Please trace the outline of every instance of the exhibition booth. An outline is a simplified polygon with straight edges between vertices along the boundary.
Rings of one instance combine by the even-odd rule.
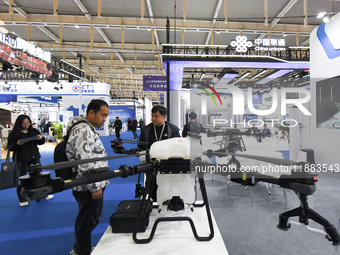
[[[130,231],[113,233],[115,226],[111,222],[102,236],[92,254],[96,255],[129,253],[142,254],[160,254],[166,250],[166,254],[228,254],[222,235],[210,208],[204,180],[203,173],[215,174],[211,169],[220,165],[234,166],[240,168],[240,164],[247,166],[255,166],[260,170],[241,174],[234,178],[230,172],[222,174],[223,179],[216,184],[212,177],[210,190],[216,191],[214,184],[220,188],[213,196],[229,197],[229,184],[234,181],[245,186],[239,193],[228,205],[232,207],[248,187],[250,191],[251,205],[242,207],[233,215],[236,221],[249,211],[253,212],[250,224],[244,224],[248,231],[261,215],[256,213],[262,210],[263,200],[258,208],[253,209],[253,187],[259,182],[266,182],[267,202],[269,199],[271,185],[277,185],[285,190],[289,190],[300,199],[300,207],[280,214],[277,227],[282,230],[290,229],[289,217],[298,215],[301,225],[308,225],[308,220],[313,220],[323,226],[334,246],[339,244],[337,229],[329,222],[308,207],[307,197],[314,193],[318,175],[305,175],[304,169],[293,176],[299,162],[324,164],[328,169],[339,168],[338,151],[340,120],[340,52],[340,13],[329,22],[315,29],[311,35],[310,62],[300,61],[283,61],[266,57],[253,57],[252,61],[247,60],[241,61],[211,60],[207,57],[199,60],[173,59],[163,59],[168,73],[170,93],[163,104],[169,107],[169,120],[182,130],[191,112],[197,113],[197,120],[206,130],[199,136],[161,140],[164,124],[158,141],[155,126],[153,131],[157,141],[151,149],[151,158],[147,151],[145,158],[134,166],[121,165],[118,170],[102,169],[86,181],[95,181],[138,174],[138,183],[136,187],[136,198],[144,202],[151,197],[149,188],[140,188],[140,173],[157,173],[158,197],[172,195],[161,201],[160,205],[149,208],[149,214],[144,212],[144,204],[125,222],[134,223],[138,217],[138,223],[133,231],[134,236],[137,232],[143,213],[147,215],[147,232],[138,234],[143,237],[154,234],[152,227],[158,224],[159,215],[170,218],[169,222],[160,225],[153,241],[140,245]],[[106,83],[71,82],[61,81],[57,83],[47,82],[14,82],[10,81],[0,86],[1,99],[0,108],[10,111],[10,123],[5,123],[9,129],[19,114],[28,114],[38,126],[42,119],[51,122],[61,122],[64,128],[75,115],[86,115],[86,107],[93,98],[105,100],[109,105],[110,114],[104,125],[96,130],[102,137],[114,135],[113,124],[118,116],[123,123],[123,132],[127,130],[128,119],[142,119],[146,125],[151,123],[151,110],[154,104],[147,97],[128,99],[110,99],[110,85]],[[244,88],[237,87],[237,82],[230,83],[237,75],[228,73],[212,85],[193,81],[190,88],[183,88],[183,73],[186,68],[241,68],[274,69],[278,72],[276,78],[294,70],[310,70],[310,81],[298,87]],[[38,200],[48,193],[58,192],[73,187],[71,182],[56,180],[46,183],[47,188],[36,192],[32,198]],[[265,167],[287,164],[289,175],[268,176],[263,174]],[[258,140],[255,133],[251,133],[251,129],[255,128],[262,131],[267,126],[271,132],[264,142]],[[282,139],[279,135],[270,135],[279,132],[278,126],[288,128],[289,140]],[[210,237],[199,240],[189,218],[195,221],[199,233]],[[194,194],[190,203],[179,201],[193,189]],[[281,195],[274,198],[274,203],[282,204],[284,198],[286,208],[288,203],[285,192],[283,199]],[[268,160],[266,164],[255,164],[253,160]],[[169,187],[170,191],[161,193],[162,184]],[[203,197],[203,203],[197,206],[196,199]],[[204,167],[211,167],[208,172],[198,171]],[[263,236],[256,238],[256,233],[251,233],[258,243]],[[184,195],[178,196],[177,189],[184,190]],[[161,208],[172,205],[175,210]],[[309,161],[310,155],[315,156],[315,161]],[[190,179],[181,187],[183,179]],[[235,155],[241,157],[240,161],[236,161]],[[214,205],[221,205],[217,198]],[[245,237],[238,233],[240,240]],[[247,141],[247,150],[243,140]],[[135,153],[134,148],[128,153]],[[256,155],[248,157],[247,153]],[[199,189],[202,193],[196,196]],[[223,137],[216,141],[217,136]],[[194,160],[196,165],[190,165]]]

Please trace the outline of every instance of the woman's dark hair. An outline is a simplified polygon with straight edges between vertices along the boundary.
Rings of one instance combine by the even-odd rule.
[[[102,106],[105,106],[109,108],[109,105],[104,100],[98,99],[93,99],[88,105],[86,110],[86,114],[88,114],[90,110],[92,110],[96,113],[95,114],[99,111]]]
[[[28,119],[30,123],[30,127],[29,125],[28,130],[29,133],[32,129],[32,122],[29,116],[24,114],[20,115],[19,115],[16,120],[12,130],[11,133],[12,131],[15,135],[19,135],[19,134],[22,129],[21,124],[22,126],[23,121],[26,119]]]

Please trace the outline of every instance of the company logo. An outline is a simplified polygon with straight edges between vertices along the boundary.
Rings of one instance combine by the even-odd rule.
[[[239,52],[247,52],[248,48],[253,46],[251,41],[247,41],[247,37],[245,36],[237,36],[236,39],[231,42],[231,46],[234,47],[236,47],[236,51]]]
[[[95,92],[94,87],[94,85],[89,84],[86,84],[82,85],[82,93],[93,93]],[[75,85],[77,84],[73,85],[72,90],[75,92],[79,92],[79,85]]]
[[[78,92],[79,90],[79,86],[77,85],[73,85],[72,89],[74,92]]]
[[[4,85],[0,86],[0,92],[7,93],[7,92],[12,93],[18,92],[18,84],[6,83],[7,84],[2,84]]]
[[[231,46],[235,48],[237,52],[242,53],[243,53],[247,52],[248,48],[255,46],[255,50],[258,51],[284,51],[286,50],[285,45],[285,39],[268,38],[260,39],[259,38],[254,40],[254,44],[250,41],[248,41],[246,36],[237,36],[236,39],[231,42]]]
[[[340,49],[335,49],[325,31],[325,27],[326,23],[321,24],[317,30],[317,36],[321,44],[329,59],[333,59],[336,58],[340,56]]]
[[[281,102],[280,109],[281,115],[284,116],[287,114],[287,105],[293,105],[297,107],[304,115],[312,115],[302,104],[309,102],[311,95],[310,91],[302,88],[281,88],[281,96],[279,101],[277,90],[277,88],[272,88],[272,104],[270,108],[261,110],[254,108],[252,88],[248,88],[247,93],[247,98],[245,101],[245,95],[241,89],[233,85],[226,85],[226,89],[230,91],[232,95],[232,103],[233,115],[245,115],[245,102],[247,102],[247,107],[249,111],[253,114],[260,115],[269,115],[274,113],[278,107],[278,102]],[[297,98],[291,99],[285,96],[290,93],[296,93],[302,95],[301,98]],[[210,85],[202,84],[211,89],[217,96],[222,104],[220,97],[215,90]],[[200,88],[204,91],[210,95],[214,99],[211,93],[205,89]],[[216,105],[216,101],[214,100],[214,101]]]
[[[220,97],[216,90],[214,88],[207,84],[201,84],[203,85],[211,90],[212,90],[219,100],[219,101],[222,107],[222,102]],[[210,95],[210,96],[213,100],[215,104],[216,105],[217,105],[216,101],[214,97],[207,89],[201,88],[199,88],[205,92]]]

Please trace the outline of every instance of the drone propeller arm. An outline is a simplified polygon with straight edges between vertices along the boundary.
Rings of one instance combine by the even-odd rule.
[[[46,175],[42,175],[24,179],[20,179],[23,187],[21,192],[23,196],[28,200],[32,200],[43,199],[49,194],[57,193],[76,186],[88,184],[119,177],[123,178],[140,173],[146,173],[144,172],[154,171],[154,165],[150,163],[143,163],[143,164],[131,166],[121,165],[118,170],[112,170],[106,167],[105,168],[95,169],[86,172],[81,178],[77,178],[69,180],[65,180],[58,178],[51,179]],[[39,184],[36,188],[35,183]],[[40,184],[44,182],[43,185]]]
[[[129,176],[135,175],[139,173],[143,173],[151,171],[154,169],[153,164],[144,163],[144,164],[137,165],[131,166],[122,165],[116,170],[112,170],[108,168],[103,168],[97,169],[93,171],[90,171],[81,178],[72,179],[71,181],[65,183],[64,189],[66,189],[81,185],[93,183],[105,180],[114,178],[119,177],[125,178]]]
[[[116,159],[128,157],[139,156],[139,154],[128,154],[130,155],[111,156],[94,158],[84,159],[79,160],[75,160],[60,162],[47,165],[39,166],[32,166],[30,170],[30,171],[33,170],[37,169],[42,170],[40,169],[52,170],[64,169],[63,168],[78,166],[76,165],[90,163],[98,161],[103,161],[112,159]]]

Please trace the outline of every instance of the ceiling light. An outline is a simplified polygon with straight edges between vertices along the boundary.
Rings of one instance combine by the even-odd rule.
[[[79,28],[79,25],[77,24],[76,23],[74,27],[76,28]]]
[[[220,34],[221,32],[220,31],[216,31],[216,34]]]
[[[147,31],[151,31],[152,30],[149,26],[149,28],[147,28]]]
[[[234,81],[232,85],[236,84],[238,82],[242,79],[249,75],[250,74],[252,73],[249,71],[247,72],[246,72]]]
[[[102,52],[102,55],[105,56],[105,52]]]
[[[326,12],[320,12],[317,16],[317,18],[321,18],[319,19],[323,18],[326,14]]]
[[[252,80],[263,74],[269,70],[265,69],[261,71],[249,79]]]
[[[200,81],[202,81],[203,77],[204,79],[205,73],[206,72],[202,72],[201,76],[199,80]]]

